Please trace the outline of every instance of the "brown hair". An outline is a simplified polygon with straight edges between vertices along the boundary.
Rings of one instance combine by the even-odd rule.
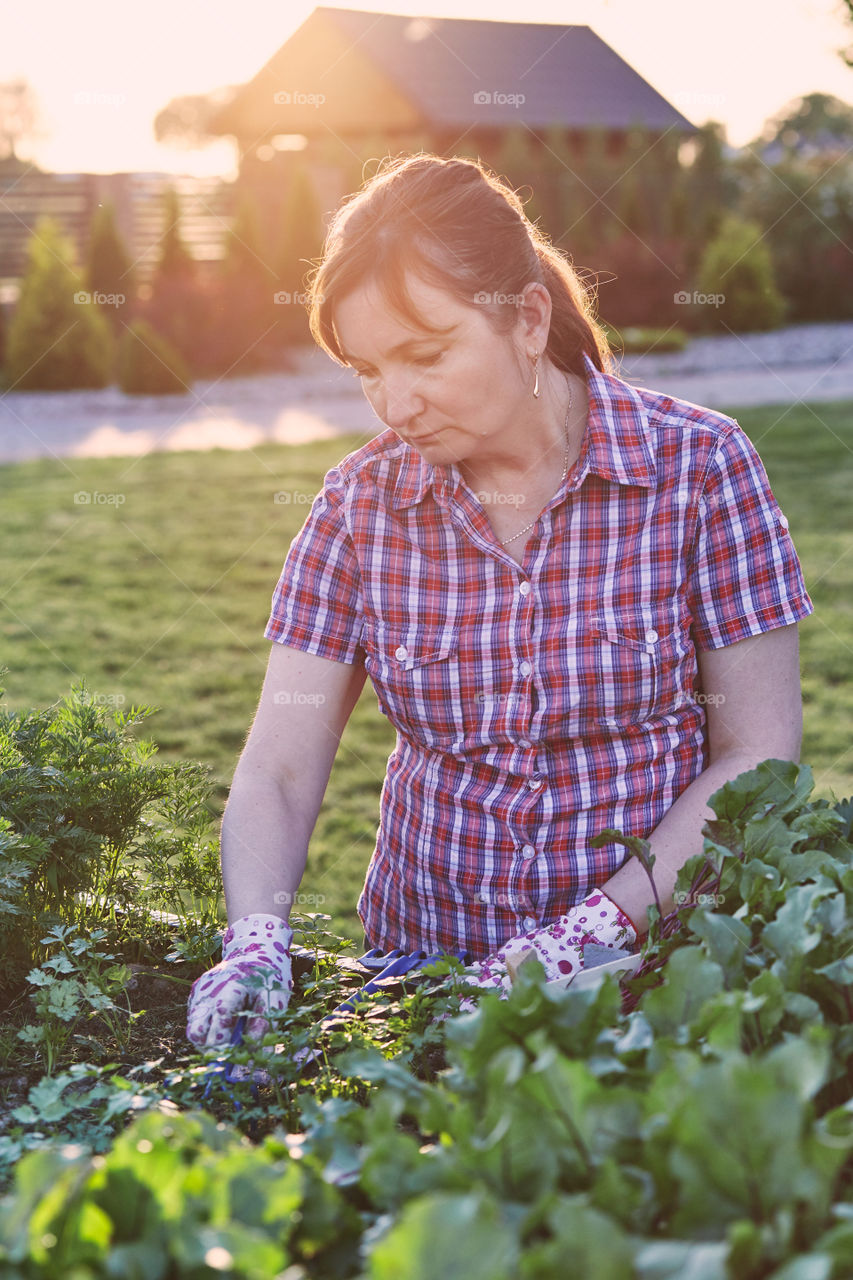
[[[315,341],[336,361],[346,365],[333,325],[334,303],[369,280],[375,280],[389,304],[411,325],[441,333],[418,316],[404,283],[408,270],[467,304],[481,306],[494,331],[508,333],[517,319],[515,300],[529,281],[544,283],[552,299],[552,317],[546,352],[557,368],[585,377],[583,354],[588,355],[597,369],[608,372],[614,366],[605,333],[594,317],[593,296],[577,275],[571,263],[526,216],[520,196],[479,161],[420,153],[386,160],[361,190],[343,199],[328,228],[322,258],[309,279],[309,325]]]

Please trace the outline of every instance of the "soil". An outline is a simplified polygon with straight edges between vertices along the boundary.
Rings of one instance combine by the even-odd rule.
[[[133,1020],[126,1046],[118,1053],[106,1027],[95,1018],[81,1026],[70,1053],[66,1051],[54,1074],[67,1070],[72,1060],[114,1069],[109,1073],[122,1076],[147,1064],[145,1074],[132,1077],[149,1082],[163,1082],[175,1069],[197,1067],[202,1061],[186,1037],[187,999],[192,982],[205,970],[205,965],[163,961],[146,965],[131,964],[132,976],[126,988],[132,1013],[140,1015]],[[27,1101],[30,1089],[46,1076],[43,1064],[34,1053],[32,1063],[21,1065],[21,1051],[14,1049],[15,1060],[0,1071],[0,1135],[17,1124],[10,1112]],[[346,987],[356,991],[375,974],[351,959],[320,951],[308,951],[297,947],[292,948],[294,987],[293,999],[298,1001],[301,985],[314,974],[317,959],[333,961]],[[3,1018],[7,1036],[14,1036],[15,1031],[33,1018],[31,1004],[25,992],[9,1004]],[[444,1065],[443,1055],[430,1054],[430,1061],[424,1064],[430,1076]],[[278,1118],[272,1114],[268,1125],[255,1126],[251,1136],[260,1136],[274,1126]],[[392,980],[382,986],[392,996],[403,991],[399,983]],[[265,1092],[274,1100],[274,1091],[260,1087],[257,1102],[263,1108]],[[317,1071],[308,1063],[301,1075],[308,1080]],[[233,1111],[216,1118],[234,1119]],[[220,1108],[214,1104],[210,1108],[215,1115]]]

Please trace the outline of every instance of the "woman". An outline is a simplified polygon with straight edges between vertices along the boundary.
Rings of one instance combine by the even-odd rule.
[[[571,264],[528,221],[516,194],[474,161],[418,155],[391,162],[336,212],[312,286],[311,333],[334,360],[352,367],[385,430],[333,468],[287,556],[265,634],[273,643],[259,708],[233,781],[222,829],[222,864],[229,919],[221,964],[198,980],[191,996],[188,1035],[197,1045],[222,1043],[249,995],[248,975],[263,972],[273,990],[256,996],[249,1035],[262,1034],[268,1009],[285,1009],[291,988],[288,915],[342,731],[368,675],[398,736],[383,786],[377,842],[358,907],[368,946],[470,951],[470,984],[508,988],[510,966],[531,949],[551,976],[579,970],[586,939],[636,950],[654,897],[645,869],[619,845],[589,846],[605,827],[647,838],[655,857],[654,880],[666,912],[679,868],[702,849],[708,797],[725,782],[767,758],[798,759],[802,727],[797,622],[812,611],[797,557],[758,455],[735,420],[649,390],[632,388],[613,375],[608,346]]]

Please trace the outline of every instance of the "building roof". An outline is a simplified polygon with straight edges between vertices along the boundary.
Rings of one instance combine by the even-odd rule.
[[[331,123],[350,133],[378,128],[375,107],[378,97],[396,104],[395,118],[386,120],[386,127],[468,129],[480,127],[504,129],[511,126],[627,129],[636,124],[654,130],[694,131],[694,126],[588,26],[443,18],[424,18],[321,6],[315,9],[263,68],[214,118],[214,132],[242,134],[317,132]]]

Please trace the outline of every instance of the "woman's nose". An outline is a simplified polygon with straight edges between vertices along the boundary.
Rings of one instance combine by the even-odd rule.
[[[387,378],[378,385],[369,397],[377,416],[389,427],[395,430],[403,429],[422,412],[425,403],[422,394],[418,391],[415,380],[411,377],[399,376],[395,378]]]

